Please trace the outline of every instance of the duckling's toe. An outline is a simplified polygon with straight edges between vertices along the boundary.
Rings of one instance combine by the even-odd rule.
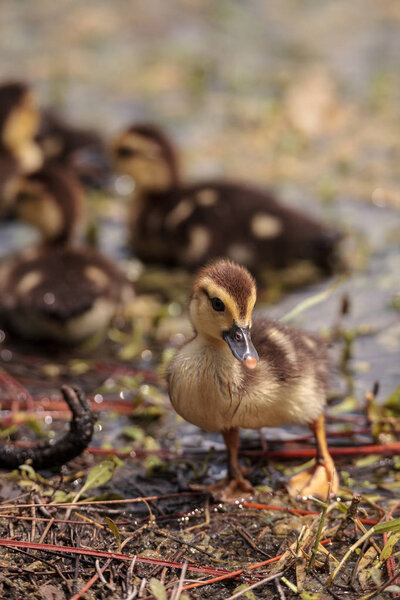
[[[337,494],[339,483],[338,476],[333,461],[325,463],[318,463],[314,466],[293,476],[287,484],[287,488],[290,495],[296,497],[300,496],[305,497],[313,496],[323,500],[327,500],[329,496],[333,496]]]
[[[220,501],[232,502],[243,498],[244,496],[252,494],[254,491],[253,487],[249,481],[240,475],[239,475],[233,479],[226,478],[217,482],[217,483],[209,485],[203,485],[191,484],[190,489],[198,491],[206,491],[210,493],[215,500]]]

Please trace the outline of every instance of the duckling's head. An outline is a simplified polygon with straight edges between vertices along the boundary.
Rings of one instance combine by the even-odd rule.
[[[47,243],[67,242],[73,239],[81,227],[84,214],[84,193],[79,183],[71,172],[67,170],[54,165],[48,165],[42,169],[20,180],[15,197],[15,206],[17,214],[22,220],[37,228]]]
[[[34,97],[30,89],[26,84],[19,82],[10,82],[0,86],[0,145],[19,160],[21,169],[25,172],[29,172],[40,167],[42,162],[42,155],[40,150],[34,142],[34,138],[39,128],[40,114]]]
[[[171,143],[163,133],[155,127],[150,125],[133,125],[117,137],[112,145],[112,155],[115,168],[118,173],[129,175],[134,181],[136,186],[143,191],[163,191],[178,184],[179,179],[176,153]]]
[[[244,267],[228,260],[221,259],[206,266],[199,273],[195,282],[190,302],[190,318],[197,333],[209,339],[213,342],[226,341],[234,357],[251,369],[255,367],[259,359],[258,354],[251,341],[250,331],[252,320],[252,314],[256,299],[256,285],[254,279]]]

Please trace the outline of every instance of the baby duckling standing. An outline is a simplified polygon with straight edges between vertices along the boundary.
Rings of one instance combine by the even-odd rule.
[[[298,423],[308,425],[316,436],[317,454],[315,466],[293,477],[288,484],[289,494],[306,496],[313,495],[324,499],[338,491],[338,478],[333,460],[329,454],[326,441],[323,411],[326,401],[328,370],[328,360],[324,342],[316,336],[265,318],[251,318],[256,299],[255,281],[245,268],[227,260],[218,260],[200,271],[196,279],[191,297],[189,310],[195,336],[179,350],[169,369],[168,386],[171,402],[176,411],[186,420],[208,431],[218,431],[222,433],[228,452],[228,478],[210,488],[226,499],[242,492],[251,492],[252,486],[243,476],[238,463],[239,427],[256,429]]]

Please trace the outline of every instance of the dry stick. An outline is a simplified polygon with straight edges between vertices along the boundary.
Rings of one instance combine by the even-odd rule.
[[[243,502],[242,506],[246,508],[252,508],[262,510],[266,510],[279,511],[297,515],[316,515],[320,514],[320,511],[311,511],[303,509],[295,509],[271,505],[249,502]],[[358,519],[361,523],[366,524],[375,525],[379,522],[374,519],[364,518],[362,519]]]
[[[41,545],[44,541],[49,531],[55,520],[53,519],[55,518],[51,518],[47,524],[43,533],[41,537],[40,538],[39,542]]]
[[[357,599],[358,600],[369,600],[386,589],[387,587],[393,583],[397,576],[397,573],[392,576],[392,578],[387,581],[380,586],[372,592],[368,593]],[[398,596],[395,597],[394,600],[397,600]]]
[[[70,598],[70,600],[79,600],[82,596],[84,594],[88,591],[99,578],[99,574],[96,572],[93,576],[84,586],[80,591]],[[108,567],[111,562],[112,559],[109,559],[101,570],[102,574]]]
[[[64,502],[56,503],[51,502],[45,505],[46,508],[79,506],[80,509],[85,508],[86,506],[90,507],[96,505],[101,505],[135,503],[156,500],[160,500],[183,497],[186,496],[204,496],[205,492],[191,491],[183,492],[155,496],[139,497],[124,499],[98,500],[94,501],[87,501],[89,502],[82,501],[78,503]],[[33,506],[37,507],[38,503],[30,503],[28,504],[21,504],[17,505],[13,504],[0,505],[0,509],[11,509],[30,508]]]
[[[187,563],[185,562],[181,571],[181,575],[179,581],[176,591],[171,598],[171,600],[179,600],[182,590],[187,568]]]
[[[331,585],[336,576],[339,572],[351,554],[355,550],[373,535],[375,531],[373,527],[369,530],[360,538],[353,544],[345,554],[334,571],[328,579],[327,584]]]
[[[275,574],[264,579],[251,585],[245,589],[236,593],[228,598],[227,600],[233,600],[243,595],[249,591],[250,590],[275,579],[277,579],[283,575],[283,571],[279,573]]]
[[[101,570],[100,567],[99,561],[100,560],[96,559],[95,564],[96,571],[101,581],[111,592],[115,592],[115,586],[109,583],[108,583],[103,574],[103,573],[105,569]],[[113,561],[109,561],[110,564]]]

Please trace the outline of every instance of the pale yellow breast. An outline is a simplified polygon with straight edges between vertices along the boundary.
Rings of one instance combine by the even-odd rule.
[[[325,393],[319,388],[312,369],[301,376],[284,382],[274,379],[266,362],[262,362],[255,368],[261,370],[261,376],[245,386],[240,363],[228,352],[221,353],[221,348],[203,347],[195,339],[178,352],[170,370],[169,391],[171,402],[177,412],[186,420],[207,431],[219,431],[235,427],[258,429],[264,427],[271,427],[294,423],[312,423],[322,411],[325,403]]]

